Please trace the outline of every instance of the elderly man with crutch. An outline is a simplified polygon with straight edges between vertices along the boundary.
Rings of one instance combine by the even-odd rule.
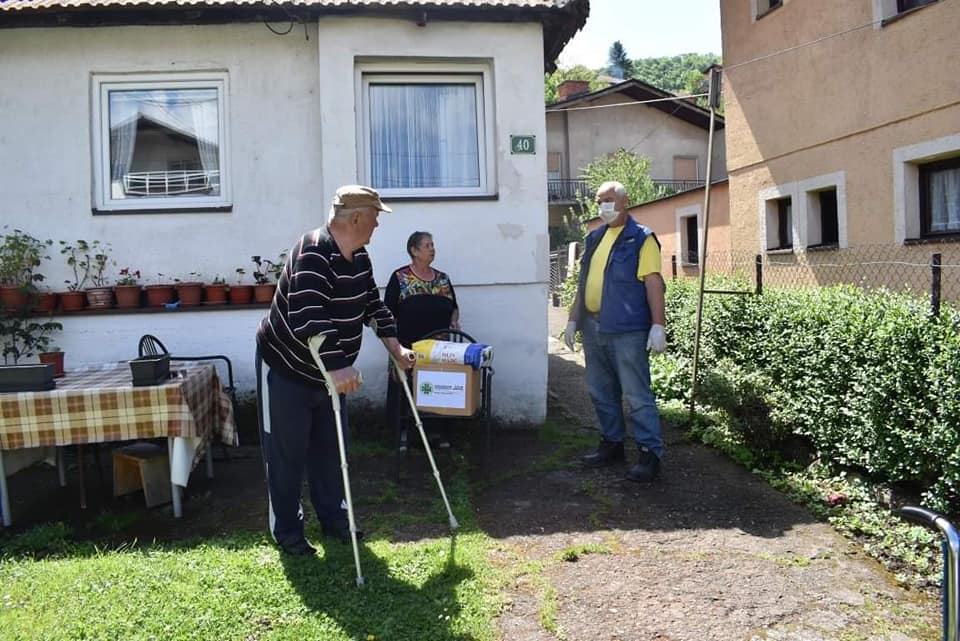
[[[393,315],[381,301],[365,246],[369,243],[381,211],[390,212],[375,190],[357,184],[337,189],[327,224],[303,235],[294,246],[283,269],[269,313],[260,324],[257,336],[257,366],[262,448],[266,467],[271,535],[285,554],[308,555],[316,551],[304,537],[303,512],[300,500],[302,477],[306,469],[310,495],[324,535],[354,546],[358,583],[362,583],[356,541],[364,536],[354,521],[344,443],[347,420],[344,396],[359,389],[362,380],[354,362],[360,350],[363,325],[371,325],[399,368],[413,367],[415,354],[398,343]]]

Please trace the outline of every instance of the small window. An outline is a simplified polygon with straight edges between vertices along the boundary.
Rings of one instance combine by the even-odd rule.
[[[485,90],[487,79],[485,73],[425,74],[421,75],[381,73],[364,73],[362,77],[362,125],[364,174],[371,185],[389,196],[446,196],[485,195],[491,193],[492,170],[487,150],[494,148],[488,138],[492,128]]]
[[[756,16],[759,18],[776,9],[782,6],[782,0],[757,0],[757,11]]]
[[[921,230],[921,236],[935,236],[960,234],[960,157],[924,164],[919,166],[919,179]]]
[[[226,74],[186,73],[133,76],[98,75],[94,77],[94,154],[95,208],[102,210],[127,210],[215,208],[229,205],[226,164]]]
[[[839,213],[837,187],[831,187],[825,189],[807,192],[807,246],[815,248],[820,247],[839,247]]]
[[[697,216],[688,216],[683,219],[684,230],[683,245],[683,263],[693,265],[699,264],[699,247],[698,220]]]
[[[936,0],[897,0],[897,12],[902,13],[938,1]]]
[[[781,250],[793,248],[792,217],[792,197],[786,197],[768,201],[767,212],[767,250]]]

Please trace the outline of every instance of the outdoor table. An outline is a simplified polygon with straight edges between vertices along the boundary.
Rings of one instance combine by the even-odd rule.
[[[168,382],[156,386],[133,387],[130,366],[124,362],[65,372],[65,376],[57,380],[57,387],[49,391],[0,393],[0,501],[4,526],[10,526],[12,522],[3,458],[6,451],[155,438],[167,438],[174,517],[182,517],[180,487],[186,487],[199,448],[216,437],[227,445],[237,445],[237,436],[231,400],[223,389],[213,365],[196,363],[179,363],[171,368],[171,377]],[[212,457],[207,446],[207,475],[212,478]],[[61,486],[65,483],[61,464],[60,475]]]

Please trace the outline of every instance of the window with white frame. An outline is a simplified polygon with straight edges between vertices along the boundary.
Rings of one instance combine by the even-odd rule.
[[[841,171],[800,181],[798,185],[798,231],[802,245],[809,249],[847,247],[846,197],[845,186],[845,172]]]
[[[797,198],[797,183],[789,183],[762,190],[759,195],[761,236],[761,252],[778,251],[788,251],[793,249],[800,238],[796,218],[793,211]]]
[[[929,4],[933,4],[939,0],[873,0],[874,14],[874,18],[877,28],[883,27],[883,21],[891,19]]]
[[[98,74],[93,77],[94,165],[94,202],[97,210],[214,209],[229,206],[229,177],[227,169],[226,126],[227,74],[222,72],[153,74]]]
[[[753,19],[755,20],[764,16],[774,10],[782,6],[784,0],[752,0],[753,8]]]
[[[897,242],[924,239],[935,240],[939,238],[960,236],[960,133],[896,149],[893,153],[894,173],[894,195],[895,235]]]
[[[360,67],[359,127],[362,138],[361,160],[364,179],[383,194],[392,196],[432,197],[486,195],[494,193],[493,179],[492,104],[489,70],[486,65],[416,65],[417,73],[406,72],[394,65],[367,64]]]
[[[697,205],[686,206],[675,210],[676,226],[676,233],[679,240],[677,249],[680,254],[681,264],[689,266],[698,265],[700,252],[700,218],[701,208]]]

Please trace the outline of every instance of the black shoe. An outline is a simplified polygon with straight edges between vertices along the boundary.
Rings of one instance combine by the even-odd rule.
[[[277,544],[283,553],[294,556],[308,556],[316,553],[316,549],[309,544],[305,539],[300,539],[291,543],[283,543]]]
[[[637,464],[631,467],[627,474],[627,479],[638,482],[650,482],[656,479],[659,475],[660,461],[656,455],[646,447],[640,447]]]
[[[348,523],[345,520],[330,524],[321,524],[321,528],[324,535],[335,539],[343,543],[351,543],[351,535]],[[357,542],[364,538],[364,532],[358,529],[356,533]]]
[[[624,447],[622,442],[615,442],[601,439],[596,452],[581,457],[581,462],[587,467],[602,467],[625,461]]]

